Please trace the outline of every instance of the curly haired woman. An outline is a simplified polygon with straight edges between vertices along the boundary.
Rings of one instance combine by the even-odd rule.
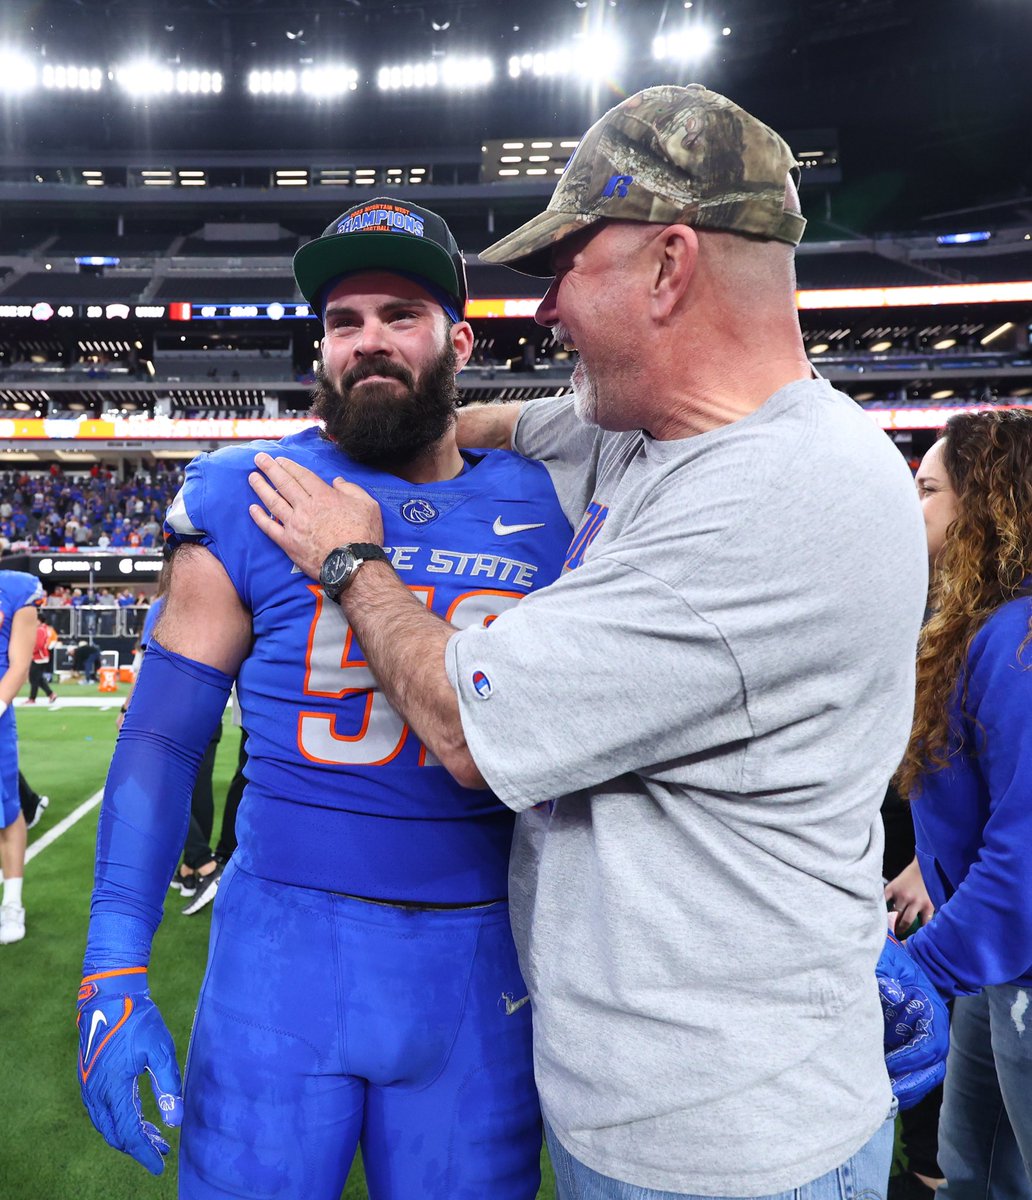
[[[1032,1198],[1032,684],[1032,412],[998,411],[955,415],[923,461],[916,478],[924,510],[933,572],[932,609],[919,647],[915,725],[898,778],[900,790],[912,797],[920,867],[937,915],[908,939],[907,948],[944,995],[956,997],[940,1133],[939,1161],[948,1180],[939,1197]]]

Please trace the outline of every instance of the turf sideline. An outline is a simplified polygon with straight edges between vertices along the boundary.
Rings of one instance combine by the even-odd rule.
[[[33,842],[27,849],[25,859],[27,863],[90,812],[99,805],[103,797],[103,789],[99,789],[96,793],[81,804],[55,826]]]

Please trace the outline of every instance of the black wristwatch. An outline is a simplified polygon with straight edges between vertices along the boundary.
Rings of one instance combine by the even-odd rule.
[[[334,602],[339,602],[340,595],[349,587],[359,569],[367,561],[391,561],[381,546],[363,543],[353,543],[337,547],[328,554],[320,567],[319,580],[325,595]]]

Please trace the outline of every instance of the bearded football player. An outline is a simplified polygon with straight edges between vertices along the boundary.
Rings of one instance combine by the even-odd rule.
[[[148,1074],[166,1125],[181,1125],[180,1195],[195,1200],[248,1197],[338,1200],[359,1143],[372,1200],[530,1200],[537,1193],[541,1133],[532,1067],[530,1013],[508,923],[507,868],[514,815],[489,792],[458,784],[385,700],[337,602],[359,571],[393,570],[426,609],[460,626],[486,623],[558,575],[571,533],[543,466],[506,451],[461,453],[455,442],[456,375],[472,352],[463,259],[443,219],[428,210],[382,197],[351,208],[294,258],[298,286],[325,324],[314,410],[323,423],[280,441],[224,449],[195,459],[165,521],[172,553],[166,600],[117,742],[100,818],[95,885],[79,1003],[79,1078],[90,1118],[110,1143],[159,1174],[170,1144],[141,1111],[137,1077]],[[186,828],[193,774],[236,681],[248,747],[247,782],[237,821],[238,847],[222,877],[183,1091],[173,1040],[148,990],[151,945]],[[382,540],[333,548],[315,585],[257,528],[248,513],[256,452],[288,458],[328,484],[339,477],[362,484],[382,509]]]

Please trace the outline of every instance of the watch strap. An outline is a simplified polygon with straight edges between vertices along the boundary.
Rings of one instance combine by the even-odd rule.
[[[386,553],[382,546],[366,543],[351,543],[349,547],[354,556],[361,562],[370,561],[389,561],[389,557]]]
[[[350,543],[335,548],[326,558],[320,571],[320,581],[324,592],[331,601],[338,602],[343,591],[349,587],[361,565],[369,561],[384,561],[390,563],[389,557],[382,546],[369,543]],[[341,578],[334,578],[331,573],[328,578],[327,566],[342,555],[346,555],[352,565],[345,576]]]

